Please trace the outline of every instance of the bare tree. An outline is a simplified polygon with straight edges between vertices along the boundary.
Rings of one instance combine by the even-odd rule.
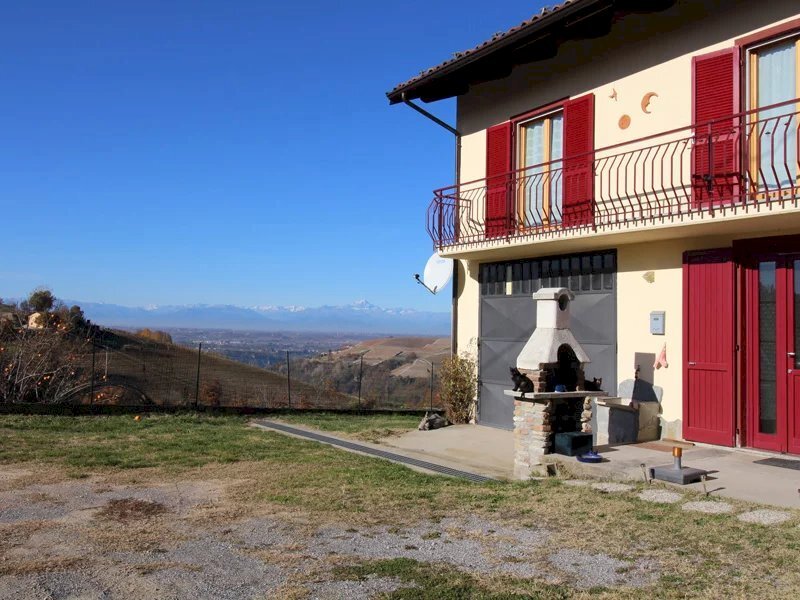
[[[5,332],[0,341],[0,402],[56,402],[73,390],[88,382],[91,375],[87,358],[90,354],[90,344],[85,337],[57,328],[35,330],[19,327]]]

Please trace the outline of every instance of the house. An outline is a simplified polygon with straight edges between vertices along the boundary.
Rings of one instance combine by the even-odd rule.
[[[454,259],[454,350],[474,355],[479,364],[478,422],[511,429],[514,401],[502,392],[511,386],[507,371],[535,327],[532,294],[542,287],[565,287],[573,291],[572,331],[590,357],[585,376],[602,378],[604,389],[614,392],[619,382],[639,377],[663,389],[660,436],[732,447],[737,446],[800,454],[800,251],[800,183],[798,115],[800,108],[800,5],[794,0],[749,1],[745,0],[572,0],[554,7],[396,86],[387,94],[391,104],[405,103],[432,117],[421,104],[456,98],[458,119],[454,126],[437,121],[456,135],[456,180],[436,189],[427,211],[427,229],[440,256]]]

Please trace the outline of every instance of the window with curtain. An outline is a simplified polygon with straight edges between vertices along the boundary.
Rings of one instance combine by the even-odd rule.
[[[757,180],[758,189],[765,192],[788,188],[797,181],[798,172],[797,149],[797,105],[792,104],[760,111],[752,118],[755,124],[751,129],[751,171]],[[792,100],[800,96],[798,76],[798,58],[800,54],[800,38],[791,38],[750,50],[749,67],[749,103],[751,109],[768,106]]]
[[[563,111],[553,113],[522,122],[518,126],[518,155],[517,168],[521,169],[519,177],[519,199],[521,218],[524,227],[531,227],[560,222],[562,213],[562,167],[561,160],[563,156]]]

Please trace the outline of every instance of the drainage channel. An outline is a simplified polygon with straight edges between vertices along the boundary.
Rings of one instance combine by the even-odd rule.
[[[324,435],[266,420],[258,420],[254,424],[267,428],[354,451],[396,462],[420,468],[437,473],[481,483],[497,480],[486,476],[459,470],[440,465],[377,449],[367,446]]]

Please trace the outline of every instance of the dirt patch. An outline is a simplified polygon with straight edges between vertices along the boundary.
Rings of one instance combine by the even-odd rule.
[[[0,468],[0,483],[8,482],[23,478],[31,475],[31,471],[27,470],[20,469],[16,469]]]
[[[166,507],[161,503],[131,498],[125,498],[121,499],[113,499],[95,515],[99,518],[112,520],[120,522],[128,522],[133,520],[146,519],[158,516],[167,512]]]

